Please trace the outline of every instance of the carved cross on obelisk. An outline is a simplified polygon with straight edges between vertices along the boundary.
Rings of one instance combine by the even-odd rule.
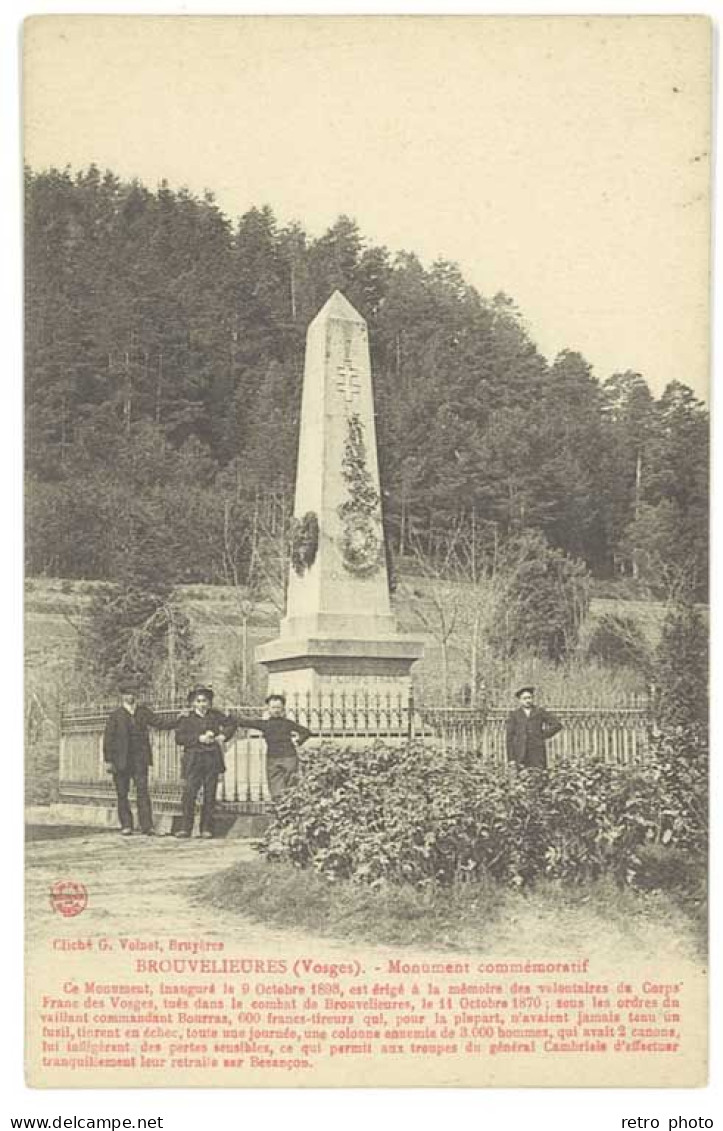
[[[360,391],[359,378],[353,366],[350,362],[346,362],[338,368],[339,379],[337,382],[337,387],[344,397],[346,404],[350,405],[354,399],[359,397]]]
[[[337,368],[338,377],[337,384],[337,389],[343,394],[346,405],[350,406],[354,399],[359,398],[361,389],[359,376],[351,358],[352,336],[348,333],[344,334],[344,361]]]

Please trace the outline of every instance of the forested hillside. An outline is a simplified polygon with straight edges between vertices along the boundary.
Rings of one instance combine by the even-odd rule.
[[[706,596],[708,413],[686,385],[685,372],[656,399],[643,375],[627,371],[596,380],[587,361],[571,347],[549,362],[539,353],[512,298],[480,295],[450,262],[423,266],[413,253],[373,246],[347,216],[316,240],[298,224],[283,225],[268,207],[253,208],[236,222],[223,215],[210,195],[201,199],[163,184],[155,191],[91,167],[84,172],[26,172],[26,326],[28,571],[32,574],[117,580],[129,555],[165,582],[249,582],[253,574],[276,578],[292,501],[305,335],[308,322],[336,287],[341,289],[369,322],[388,541],[396,556],[431,551],[460,521],[499,540],[525,529],[541,530],[552,545],[584,561],[598,578],[634,574],[663,597],[684,578],[699,599]]]

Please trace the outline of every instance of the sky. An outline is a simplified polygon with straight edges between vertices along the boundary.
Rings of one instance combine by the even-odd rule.
[[[343,212],[355,218],[369,243],[416,252],[427,265],[438,257],[458,262],[466,278],[488,297],[502,290],[516,301],[536,342],[549,358],[565,347],[582,351],[600,380],[623,368],[641,372],[657,394],[672,380],[682,380],[705,399],[708,382],[710,23],[697,17],[572,17],[190,18],[51,16],[28,21],[25,28],[25,160],[34,168],[98,165],[154,188],[164,178],[174,187],[213,191],[222,210],[235,219],[252,205],[270,204],[281,223],[298,219],[312,236],[320,235]]]

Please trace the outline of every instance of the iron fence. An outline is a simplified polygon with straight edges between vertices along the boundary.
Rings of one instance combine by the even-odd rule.
[[[446,750],[472,752],[490,764],[505,764],[505,722],[510,709],[499,705],[477,708],[431,706],[400,695],[342,693],[323,697],[293,696],[287,700],[287,714],[310,729],[318,742],[335,741],[362,748],[373,741],[430,743]],[[564,727],[547,745],[549,761],[599,759],[622,765],[638,763],[646,759],[655,722],[648,701],[635,697],[609,706],[551,708]],[[108,713],[118,705],[67,706],[61,717],[60,764],[60,797],[69,800],[112,803],[115,789],[103,761],[102,736]],[[226,770],[220,786],[220,806],[244,813],[264,812],[270,800],[266,774],[265,742],[257,732],[239,729],[225,748]],[[152,731],[151,735],[153,758],[149,784],[156,809],[176,812],[180,799],[180,753],[172,731]],[[153,710],[171,720],[182,707],[160,703]],[[224,708],[240,716],[258,716],[259,707],[239,706]]]

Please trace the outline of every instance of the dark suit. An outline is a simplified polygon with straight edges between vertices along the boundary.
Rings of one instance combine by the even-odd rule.
[[[182,800],[183,818],[183,830],[190,834],[193,828],[196,798],[202,788],[203,794],[199,831],[213,833],[213,823],[217,788],[219,775],[225,772],[225,764],[221,746],[216,742],[205,744],[200,742],[200,736],[209,731],[226,739],[231,738],[236,728],[235,720],[217,710],[212,708],[203,716],[193,711],[178,722],[176,729],[176,742],[183,747],[182,774],[184,785]]]
[[[520,766],[547,768],[546,742],[562,729],[562,723],[550,712],[540,707],[532,706],[528,714],[521,706],[508,716],[506,727],[506,745],[508,762],[513,762]]]
[[[148,731],[149,727],[166,730],[175,727],[176,716],[164,720],[144,704],[139,704],[132,715],[123,705],[110,714],[106,724],[103,740],[104,761],[111,767],[117,795],[119,820],[122,828],[133,829],[133,817],[129,801],[130,781],[135,780],[139,827],[143,833],[152,831],[152,813],[148,782],[148,774],[152,759],[151,745]]]

